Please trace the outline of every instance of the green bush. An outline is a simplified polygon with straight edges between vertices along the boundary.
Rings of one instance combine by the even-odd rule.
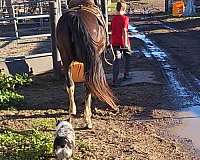
[[[0,106],[4,106],[15,105],[23,101],[24,100],[24,96],[23,96],[19,94],[14,91],[13,91],[6,89],[2,89],[4,90],[0,90]]]
[[[29,85],[32,81],[32,79],[26,74],[17,74],[14,76],[5,74],[5,73],[0,72],[0,106],[4,106],[15,105],[23,101],[24,100],[24,96],[19,94],[16,92],[16,88],[19,87]]]
[[[35,129],[30,131],[22,133],[14,131],[4,131],[4,132],[0,134],[0,159],[7,160],[25,160],[29,159],[34,160],[45,159],[52,154],[52,149],[53,141],[52,143],[53,135],[47,132],[41,132]]]
[[[17,74],[14,76],[5,74],[5,73],[0,72],[0,88],[1,90],[5,89],[14,90],[16,87],[29,85],[32,81],[32,79],[27,75],[29,74]]]

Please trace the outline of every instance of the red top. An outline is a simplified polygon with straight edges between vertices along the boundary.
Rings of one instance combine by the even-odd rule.
[[[127,16],[123,15],[115,15],[112,20],[111,25],[111,30],[112,34],[111,39],[111,43],[114,47],[115,46],[125,47],[125,44],[122,32],[123,32],[124,27],[125,28],[127,29],[127,33],[128,31],[129,18]],[[128,40],[128,46],[130,43],[128,38]]]

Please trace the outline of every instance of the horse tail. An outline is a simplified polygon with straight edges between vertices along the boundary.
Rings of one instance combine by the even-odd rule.
[[[113,108],[116,108],[116,104],[115,103],[117,99],[116,99],[108,85],[104,71],[102,63],[102,61],[101,57],[96,54],[95,55],[92,59],[93,59],[93,61],[91,65],[91,67],[88,74],[86,70],[86,82],[88,87],[89,85],[89,88],[92,94],[96,96],[101,100],[105,102]]]
[[[117,105],[116,106],[117,99],[113,94],[106,80],[106,78],[103,67],[102,61],[101,54],[96,52],[95,45],[92,41],[92,39],[84,23],[80,17],[76,16],[75,15],[72,19],[72,26],[71,30],[72,31],[72,36],[75,42],[76,46],[79,46],[78,50],[81,52],[81,58],[84,64],[85,75],[86,85],[94,96],[98,97],[100,100],[105,102],[114,109],[116,109]]]

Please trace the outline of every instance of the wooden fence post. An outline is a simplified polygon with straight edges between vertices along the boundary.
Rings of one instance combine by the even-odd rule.
[[[168,2],[168,0],[165,0],[165,13],[169,13]]]
[[[105,7],[104,5],[105,9],[105,14],[104,17],[105,15],[106,28],[108,34],[108,0],[105,0],[104,4],[105,2]]]
[[[56,79],[59,79],[61,75],[61,60],[58,49],[57,50],[56,39],[56,27],[58,19],[58,17],[61,17],[58,14],[58,6],[55,1],[50,1],[50,14],[51,30],[51,39],[52,53],[53,65],[53,69],[54,75]]]
[[[108,0],[101,0],[101,7],[102,13],[104,17],[106,25],[106,29],[108,33]]]

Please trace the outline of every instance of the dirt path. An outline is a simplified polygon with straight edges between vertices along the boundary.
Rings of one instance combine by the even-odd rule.
[[[146,32],[145,33],[157,43],[160,48],[161,48],[167,53],[174,59],[176,64],[183,70],[186,75],[188,71],[190,73],[191,73],[200,80],[200,66],[199,68],[200,62],[200,58],[199,54],[200,48],[199,41],[200,37],[199,33],[200,27],[200,19],[199,17],[193,18],[162,18],[158,19],[157,24],[156,24],[151,20],[149,20],[148,24],[149,25],[140,29]],[[167,26],[163,26],[163,24],[165,25]],[[170,28],[165,28],[168,27]]]

